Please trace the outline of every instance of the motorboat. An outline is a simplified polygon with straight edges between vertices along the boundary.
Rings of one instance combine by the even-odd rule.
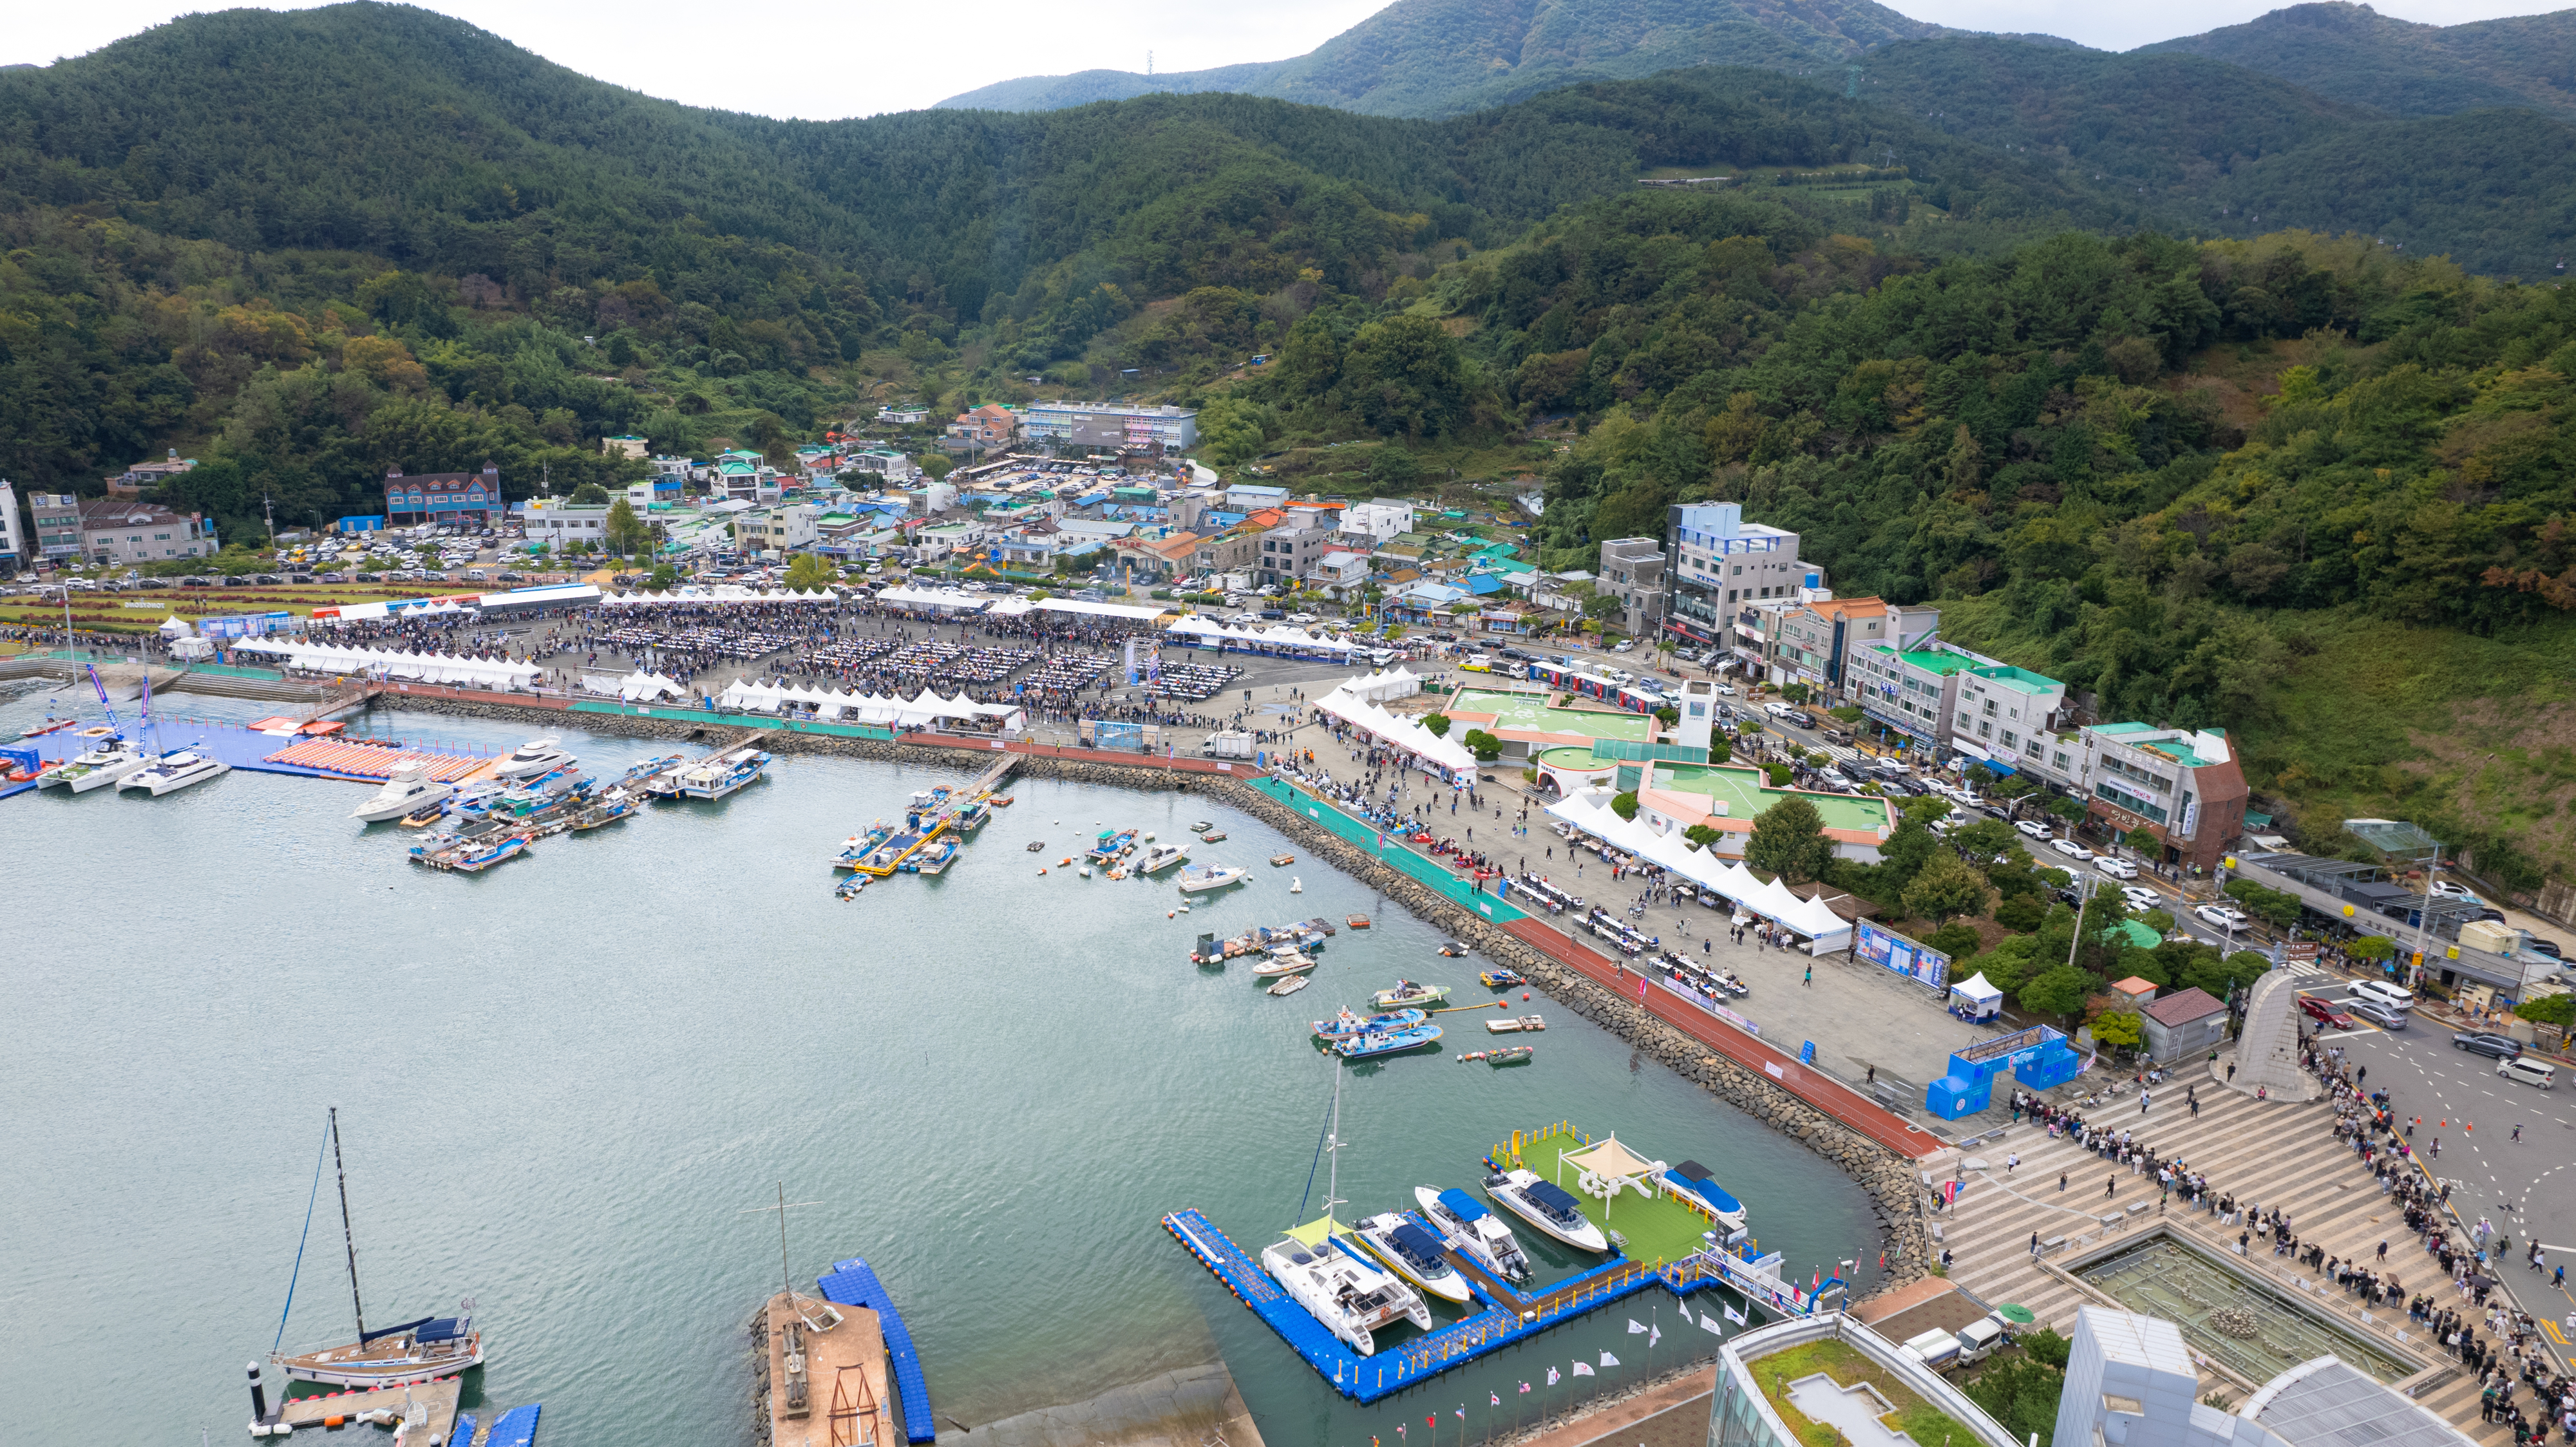
[[[944,836],[934,840],[911,856],[901,867],[902,871],[935,877],[943,873],[955,859],[963,847],[963,842],[958,838]]]
[[[1252,972],[1257,979],[1270,979],[1299,974],[1314,969],[1318,961],[1292,946],[1281,946],[1271,950],[1260,965],[1255,966]]]
[[[1373,993],[1370,999],[1372,1007],[1380,1011],[1410,1007],[1426,1008],[1440,1004],[1448,997],[1450,990],[1447,986],[1426,985],[1400,979],[1395,987]]]
[[[125,776],[117,785],[120,790],[143,789],[157,798],[230,771],[232,766],[212,757],[183,749],[168,751],[147,766]]]
[[[1425,1023],[1394,1030],[1370,1030],[1336,1043],[1332,1048],[1345,1059],[1357,1060],[1404,1053],[1433,1046],[1443,1037],[1444,1029],[1437,1025]]]
[[[359,804],[349,817],[369,823],[401,819],[425,807],[443,802],[455,792],[454,785],[431,778],[432,765],[415,761],[397,768],[382,787]]]
[[[36,781],[39,789],[58,786],[67,787],[74,795],[117,783],[152,763],[151,756],[133,743],[120,737],[110,737],[96,747],[42,771]]]
[[[1158,843],[1149,848],[1140,859],[1130,867],[1130,874],[1149,876],[1187,862],[1187,847],[1183,843]]]
[[[1427,1012],[1416,1009],[1407,1009],[1364,1017],[1345,1007],[1334,1019],[1313,1021],[1314,1034],[1320,1039],[1334,1041],[1355,1037],[1371,1029],[1386,1030],[1407,1028],[1426,1022]]]
[[[430,836],[407,851],[412,862],[452,872],[476,873],[526,852],[531,839],[530,831],[519,825],[491,821],[449,833]]]
[[[1301,973],[1284,976],[1271,985],[1266,992],[1271,995],[1284,997],[1303,989],[1313,981],[1311,975]]]
[[[1505,989],[1527,985],[1527,978],[1516,971],[1501,966],[1480,972],[1480,983],[1490,988]]]
[[[1429,1230],[1400,1213],[1389,1212],[1362,1219],[1353,1230],[1360,1242],[1394,1272],[1424,1292],[1458,1304],[1468,1304],[1473,1296],[1465,1279],[1443,1257],[1443,1242]]]
[[[1508,1226],[1480,1202],[1458,1188],[1416,1187],[1415,1196],[1425,1218],[1449,1246],[1506,1282],[1528,1281],[1532,1268]]]
[[[1205,893],[1242,883],[1248,876],[1248,870],[1238,866],[1210,865],[1188,867],[1178,878],[1178,889],[1185,894]]]
[[[1423,1299],[1404,1282],[1339,1239],[1333,1232],[1337,1224],[1328,1217],[1295,1230],[1259,1254],[1263,1267],[1299,1305],[1336,1336],[1363,1356],[1375,1354],[1374,1331],[1404,1320],[1427,1332],[1432,1320]]]
[[[1492,1067],[1501,1067],[1525,1063],[1534,1056],[1535,1046],[1520,1045],[1486,1050],[1473,1051],[1457,1057],[1461,1063],[1475,1061],[1485,1063]]]
[[[561,747],[557,739],[541,738],[524,744],[495,767],[493,777],[506,780],[535,778],[564,768],[576,762],[574,755]]]
[[[1583,1215],[1576,1197],[1560,1187],[1523,1168],[1489,1174],[1483,1185],[1488,1195],[1528,1223],[1562,1243],[1593,1252],[1607,1252],[1611,1247],[1600,1227]]]
[[[682,797],[710,801],[723,798],[761,777],[772,755],[755,747],[746,747],[712,755],[676,772],[677,793]]]
[[[1695,1161],[1686,1160],[1661,1173],[1666,1187],[1704,1207],[1715,1219],[1731,1229],[1743,1229],[1746,1223],[1746,1211],[1743,1203],[1717,1184],[1706,1167]]]

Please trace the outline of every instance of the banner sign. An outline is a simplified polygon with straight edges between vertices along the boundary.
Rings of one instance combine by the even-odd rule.
[[[1864,920],[1856,922],[1855,953],[1857,957],[1940,990],[1946,990],[1950,958],[1917,942],[1878,927]]]

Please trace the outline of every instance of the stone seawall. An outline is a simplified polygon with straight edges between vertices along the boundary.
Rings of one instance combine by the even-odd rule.
[[[1361,850],[1238,778],[1174,771],[1143,763],[1023,755],[1016,775],[1141,789],[1197,792],[1218,797],[1297,840],[1306,854],[1368,884],[1381,895],[1527,978],[1536,989],[1767,1125],[1801,1142],[1848,1174],[1871,1197],[1889,1262],[1876,1283],[1883,1289],[1924,1276],[1935,1254],[1923,1210],[1925,1192],[1910,1162],[1823,1113],[1759,1073],[1710,1052],[1699,1042]],[[723,746],[760,730],[605,713],[568,714],[560,710],[405,696],[396,705],[405,710],[523,721],[548,731],[573,725],[596,733]],[[781,731],[768,733],[764,746],[776,754],[823,754],[947,768],[970,776],[989,766],[993,756],[957,748]]]

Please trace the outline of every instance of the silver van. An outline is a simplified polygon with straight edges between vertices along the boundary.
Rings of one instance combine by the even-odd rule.
[[[2554,1089],[2554,1066],[2547,1062],[2526,1056],[2499,1061],[2496,1074],[2509,1081],[2531,1085],[2543,1090]]]

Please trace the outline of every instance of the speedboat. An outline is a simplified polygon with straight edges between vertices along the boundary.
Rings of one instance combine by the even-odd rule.
[[[1372,1006],[1381,1011],[1406,1007],[1428,1007],[1444,1002],[1450,992],[1449,987],[1426,985],[1400,979],[1395,987],[1376,992],[1370,997]]]
[[[1694,1199],[1708,1210],[1715,1219],[1731,1229],[1742,1229],[1746,1223],[1746,1212],[1743,1203],[1718,1185],[1705,1167],[1696,1161],[1685,1160],[1662,1174],[1667,1187]]]
[[[1516,971],[1501,966],[1480,972],[1480,982],[1490,988],[1506,989],[1528,984],[1527,979]]]
[[[1611,1248],[1600,1227],[1584,1216],[1574,1195],[1523,1168],[1494,1173],[1485,1179],[1484,1189],[1494,1200],[1552,1238],[1586,1251],[1605,1252]]]
[[[1355,1037],[1370,1030],[1389,1030],[1407,1028],[1427,1021],[1427,1012],[1416,1009],[1406,1009],[1364,1017],[1344,1007],[1334,1019],[1313,1021],[1314,1034],[1320,1039],[1335,1041]]]
[[[523,745],[495,768],[493,777],[508,780],[533,778],[567,767],[575,762],[575,756],[561,747],[556,739],[544,737]]]
[[[1357,1036],[1337,1042],[1332,1048],[1344,1058],[1355,1060],[1407,1052],[1435,1045],[1445,1034],[1441,1026],[1425,1023],[1394,1030],[1369,1030]]]
[[[1130,870],[1131,874],[1151,875],[1184,863],[1187,858],[1187,847],[1183,843],[1154,844]]]
[[[1186,895],[1212,891],[1241,883],[1248,877],[1248,870],[1238,866],[1211,865],[1189,867],[1178,877],[1178,889]]]
[[[1470,1303],[1472,1294],[1464,1278],[1443,1258],[1440,1238],[1402,1214],[1390,1212],[1362,1219],[1353,1232],[1363,1245],[1400,1276],[1427,1293],[1458,1304]]]
[[[218,759],[186,750],[172,750],[162,755],[153,763],[126,776],[118,785],[120,790],[146,789],[153,797],[159,797],[230,771],[232,766]]]
[[[430,805],[442,802],[454,793],[453,785],[430,778],[431,766],[425,763],[408,763],[397,769],[378,792],[365,799],[352,812],[352,818],[371,823],[399,819]]]
[[[1312,977],[1306,974],[1291,974],[1280,979],[1269,987],[1266,993],[1275,996],[1286,996],[1301,990],[1311,983]]]
[[[1364,1356],[1375,1354],[1374,1330],[1402,1321],[1411,1321],[1418,1329],[1429,1331],[1432,1319],[1421,1297],[1400,1280],[1331,1235],[1334,1223],[1327,1218],[1290,1232],[1285,1239],[1264,1249],[1259,1256],[1263,1267],[1299,1305],[1336,1336]]]
[[[112,736],[99,746],[41,772],[36,779],[39,789],[57,786],[67,787],[75,794],[114,784],[149,765],[152,758],[132,742]]]
[[[1508,1283],[1529,1280],[1532,1268],[1507,1225],[1467,1193],[1457,1188],[1437,1189],[1425,1185],[1415,1189],[1416,1200],[1426,1218],[1450,1246]]]
[[[1270,979],[1302,973],[1315,968],[1317,960],[1291,946],[1280,946],[1272,949],[1262,963],[1251,971],[1257,979]]]

